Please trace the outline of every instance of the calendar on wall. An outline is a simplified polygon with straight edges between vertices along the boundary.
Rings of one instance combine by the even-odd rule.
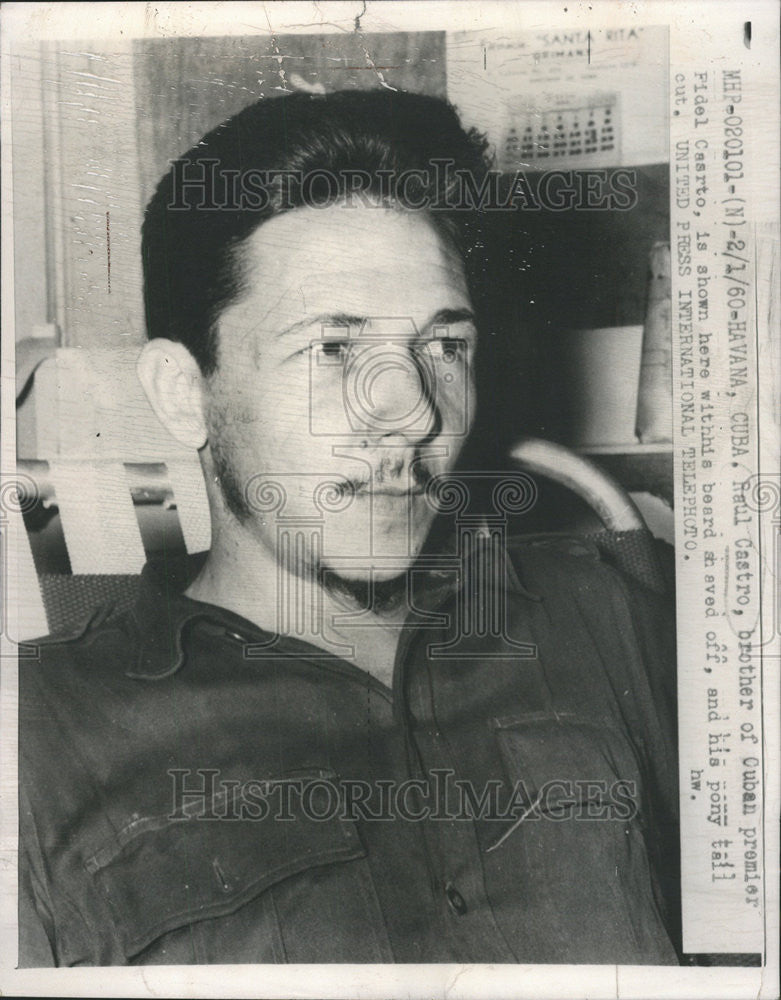
[[[512,171],[528,165],[556,165],[563,159],[587,162],[610,157],[617,162],[621,154],[621,135],[618,93],[595,92],[591,94],[565,94],[551,95],[546,107],[541,110],[524,99],[515,105],[510,101],[505,127],[500,134],[497,151],[499,168],[504,171]]]
[[[545,169],[635,166],[668,162],[668,48],[666,27],[645,26],[601,31],[522,31],[490,39],[485,32],[460,32],[447,34],[447,95],[466,123],[486,132],[501,170]]]

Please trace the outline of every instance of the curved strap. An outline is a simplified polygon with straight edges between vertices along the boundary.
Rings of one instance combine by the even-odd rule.
[[[611,476],[594,463],[561,445],[538,438],[524,438],[509,449],[511,458],[529,471],[546,477],[567,487],[583,499],[598,515],[607,529],[614,531],[648,530],[642,515],[623,487]]]

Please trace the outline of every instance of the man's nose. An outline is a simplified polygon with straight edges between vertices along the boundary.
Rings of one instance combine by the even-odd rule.
[[[346,388],[347,404],[358,418],[362,429],[376,433],[402,435],[410,439],[419,439],[430,435],[436,421],[436,402],[432,377],[423,360],[411,346],[401,343],[385,343],[367,348],[362,352],[349,376]]]

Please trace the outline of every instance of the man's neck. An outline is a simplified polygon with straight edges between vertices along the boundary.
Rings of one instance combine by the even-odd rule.
[[[186,592],[189,597],[233,611],[270,633],[293,636],[346,659],[369,672],[384,684],[391,687],[396,650],[406,614],[405,601],[383,612],[364,610],[341,592],[337,595],[322,585],[315,571],[294,573],[278,562],[265,546],[253,539],[217,535],[203,568]],[[361,623],[345,624],[343,619],[353,612]]]

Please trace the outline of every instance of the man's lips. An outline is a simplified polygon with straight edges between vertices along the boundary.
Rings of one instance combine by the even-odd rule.
[[[357,487],[354,490],[356,496],[380,496],[395,497],[418,496],[423,494],[424,490],[419,487],[410,488],[402,487],[394,487],[386,485],[379,487],[370,488],[367,483]]]
[[[424,494],[427,486],[434,474],[424,465],[417,463],[390,476],[384,469],[379,470],[369,479],[348,479],[342,486],[343,493],[351,493],[355,497],[399,498],[420,496]]]

